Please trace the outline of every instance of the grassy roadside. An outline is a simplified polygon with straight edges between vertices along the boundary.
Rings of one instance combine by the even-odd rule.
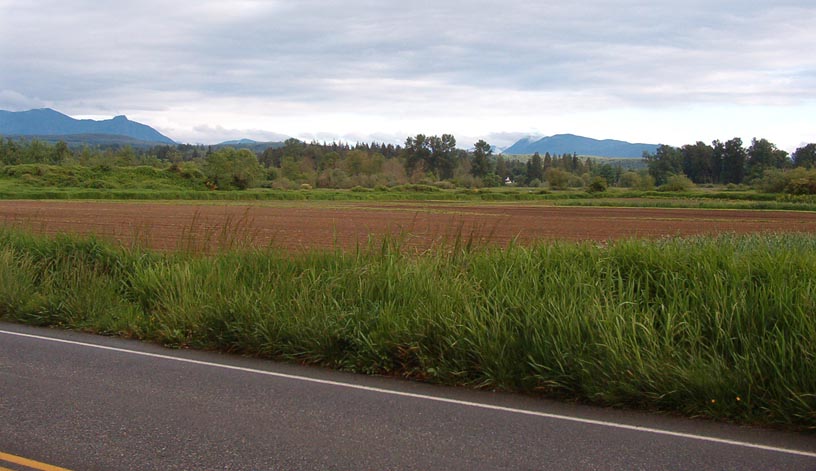
[[[289,255],[268,251],[230,251],[206,257],[190,253],[158,253],[116,247],[95,240],[63,236],[51,239],[5,228],[0,231],[0,317],[7,320],[140,338],[174,346],[222,350],[324,365],[358,372],[399,375],[427,381],[537,393],[601,404],[648,408],[750,423],[777,424],[794,428],[816,428],[816,257],[816,237],[809,235],[765,235],[613,242],[608,245],[560,243],[498,249],[472,247],[464,239],[420,256],[406,256],[395,239],[351,253],[323,252]]]

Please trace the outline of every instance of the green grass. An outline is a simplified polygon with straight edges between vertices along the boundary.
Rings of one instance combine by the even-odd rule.
[[[511,187],[475,189],[442,189],[428,185],[403,185],[390,188],[380,187],[375,189],[359,188],[348,190],[326,189],[294,190],[279,190],[260,188],[243,191],[211,191],[206,188],[202,172],[188,166],[161,168],[143,166],[131,167],[26,164],[0,167],[0,200],[170,200],[215,201],[271,201],[302,200],[325,201],[508,201],[537,201],[572,206],[684,207],[699,208],[772,209],[816,211],[816,199],[812,196],[800,196],[760,193],[753,191],[726,191],[704,188],[684,192],[642,191],[614,188],[598,195],[575,189],[557,191]]]
[[[482,249],[461,238],[428,253],[409,255],[395,238],[371,244],[354,252],[327,251],[293,255],[267,250],[233,250],[206,257],[182,252],[162,254],[108,245],[97,240],[61,236],[53,240],[10,229],[0,230],[0,315],[4,320],[77,329],[149,340],[172,346],[213,349],[316,364],[365,373],[399,375],[425,381],[534,393],[607,405],[646,408],[748,423],[777,424],[794,428],[816,428],[816,242],[813,235],[762,235],[577,244],[560,243]]]

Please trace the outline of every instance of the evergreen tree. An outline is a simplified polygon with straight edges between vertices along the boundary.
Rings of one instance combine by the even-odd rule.
[[[527,163],[527,176],[528,182],[536,179],[540,181],[544,180],[544,174],[542,160],[538,152],[535,152]]]
[[[492,154],[492,148],[485,140],[479,140],[474,147],[473,155],[471,163],[471,174],[476,177],[484,177],[491,172],[491,167],[489,158]]]

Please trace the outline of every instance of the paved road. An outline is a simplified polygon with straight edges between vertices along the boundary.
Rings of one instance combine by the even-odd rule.
[[[0,323],[0,452],[75,470],[164,470],[407,469],[474,470],[478,469],[687,470],[816,470],[816,437],[645,414],[578,406],[513,395],[462,390],[202,352],[173,351],[132,341]]]

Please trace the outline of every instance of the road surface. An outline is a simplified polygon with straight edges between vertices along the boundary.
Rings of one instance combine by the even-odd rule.
[[[500,469],[649,470],[816,470],[816,436],[742,427],[650,414],[573,405],[517,395],[456,389],[205,352],[169,350],[133,341],[0,323],[0,469],[49,469],[17,465],[22,458],[71,470],[284,470],[337,469],[496,470]]]

